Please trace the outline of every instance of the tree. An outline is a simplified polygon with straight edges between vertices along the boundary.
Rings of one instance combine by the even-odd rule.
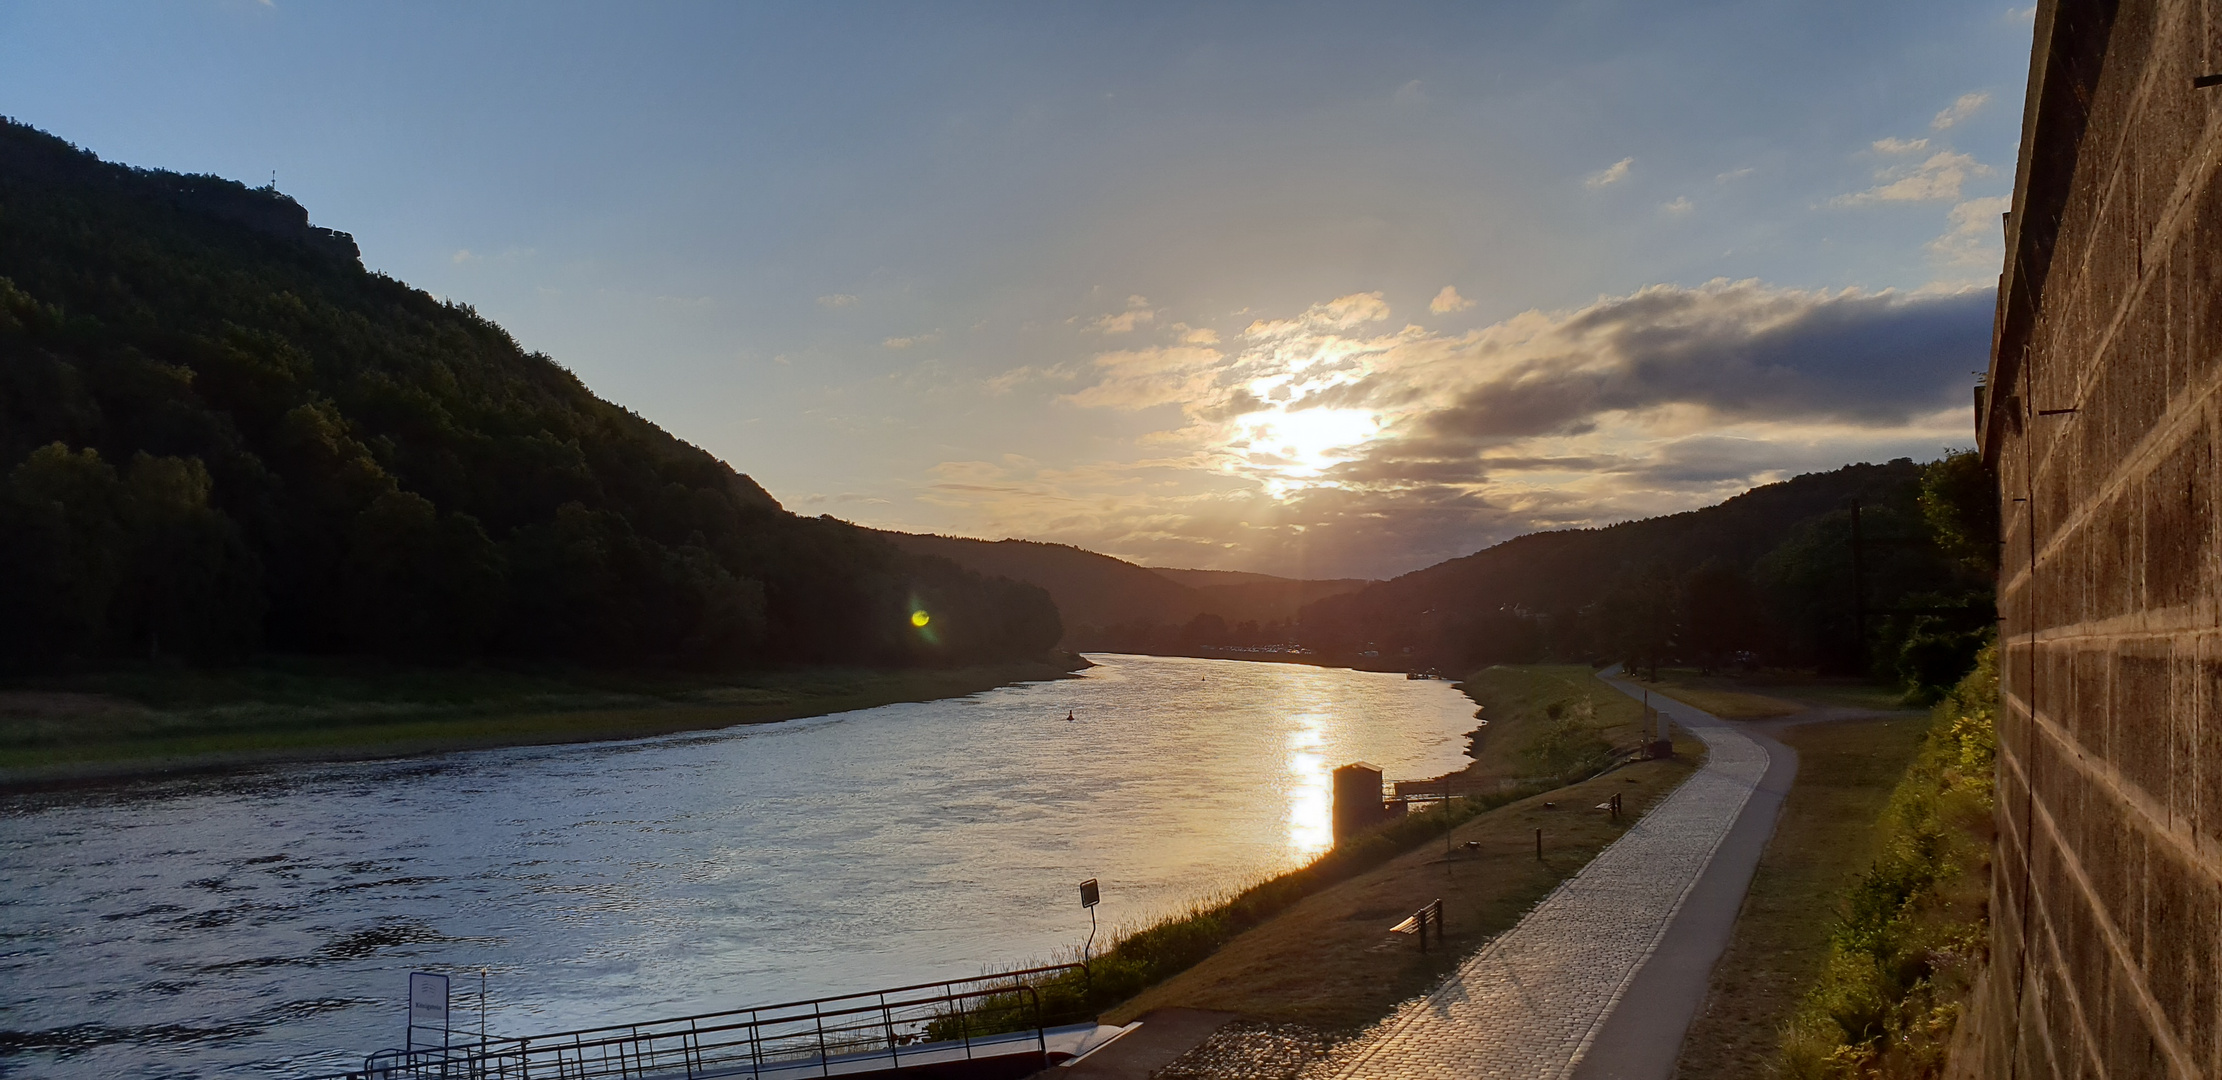
[[[1996,478],[1984,465],[1979,454],[1971,450],[1950,450],[1941,458],[1923,466],[1920,483],[1919,507],[1924,521],[1940,549],[1985,577],[1994,577],[1999,567],[2000,506]]]
[[[245,658],[259,645],[265,608],[260,562],[246,544],[236,523],[210,505],[212,480],[199,458],[156,457],[143,452],[136,454],[121,493],[120,515],[129,533],[126,573],[110,620],[115,632],[151,657],[169,653],[201,661],[234,661]]]
[[[1717,557],[1709,560],[1688,574],[1681,584],[1682,616],[1687,650],[1708,674],[1725,664],[1733,654],[1752,649],[1758,642],[1762,617],[1758,595],[1748,578],[1729,562]]]
[[[1657,680],[1659,667],[1677,646],[1680,601],[1672,572],[1663,563],[1654,563],[1642,569],[1625,568],[1599,606],[1598,613],[1605,639],[1635,668],[1648,667],[1651,679]]]

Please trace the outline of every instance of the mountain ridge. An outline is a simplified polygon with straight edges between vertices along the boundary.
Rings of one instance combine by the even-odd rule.
[[[475,312],[365,268],[349,235],[317,226],[290,196],[229,180],[114,164],[27,125],[0,120],[0,555],[16,571],[0,579],[0,668],[39,669],[136,655],[235,661],[259,652],[365,654],[453,663],[486,656],[605,665],[948,664],[1037,657],[1063,633],[1054,605],[1043,591],[902,550],[844,521],[791,515],[746,474],[591,391],[572,373]]]

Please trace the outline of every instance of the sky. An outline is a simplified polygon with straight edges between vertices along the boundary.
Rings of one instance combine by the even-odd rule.
[[[0,111],[115,161],[276,185],[361,246],[365,264],[489,316],[614,400],[747,472],[790,509],[894,529],[1069,543],[1145,563],[1320,577],[1390,577],[1536,529],[1589,526],[1693,508],[1795,474],[1972,444],[1970,387],[1985,366],[2032,30],[2029,8],[1957,0],[1162,4],[372,4],[208,0],[126,4],[0,2]]]

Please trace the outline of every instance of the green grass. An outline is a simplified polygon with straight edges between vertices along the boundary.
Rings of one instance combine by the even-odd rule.
[[[775,721],[894,703],[963,695],[1014,682],[1061,677],[1067,673],[1049,664],[973,668],[884,670],[827,668],[708,677],[656,673],[483,669],[429,670],[368,663],[295,661],[219,672],[153,667],[0,684],[0,786],[291,760],[391,756],[478,747],[616,739]]]
[[[1926,714],[1898,714],[1791,727],[1776,736],[1799,754],[1798,775],[1741,906],[1731,943],[1711,973],[1706,1003],[1684,1040],[1676,1074],[1689,1080],[1758,1080],[1771,1075],[1779,1054],[1782,1030],[1826,961],[1837,902],[1874,857],[1875,824],[1920,747],[1931,723]]]
[[[1302,890],[1280,894],[1274,918],[1256,922],[1111,1011],[1106,1020],[1119,1024],[1157,1008],[1180,1007],[1232,1012],[1277,1023],[1293,1023],[1336,1035],[1349,1034],[1389,1014],[1403,1001],[1427,992],[1470,953],[1512,926],[1557,885],[1578,871],[1690,774],[1700,746],[1691,739],[1679,758],[1640,762],[1570,785],[1530,794],[1490,809],[1484,800],[1468,802],[1444,819],[1435,810],[1407,819],[1415,833],[1382,837],[1390,843],[1367,853],[1363,872],[1306,881]],[[1445,901],[1444,941],[1423,954],[1412,937],[1388,934],[1388,928],[1436,898]],[[1595,806],[1621,793],[1628,813],[1617,823]],[[1537,859],[1532,838],[1537,827],[1545,830],[1545,857]]]
[[[1498,665],[1472,674],[1457,686],[1478,704],[1485,724],[1475,738],[1474,764],[1454,779],[1454,790],[1489,791],[1506,784],[1565,782],[1590,773],[1615,758],[1639,749],[1643,740],[1641,704],[1596,678],[1591,668],[1579,665]]]
[[[1930,1077],[1941,1072],[1952,1031],[1985,958],[1997,691],[1996,647],[1981,653],[1977,667],[1935,708],[1930,731],[1915,760],[1893,792],[1877,824],[1872,862],[1842,893],[1817,977],[1784,1030],[1779,1073],[1791,1078]]]
[[[1475,764],[1452,778],[1462,797],[1347,841],[1312,863],[1118,938],[1091,962],[1088,973],[1053,978],[1037,986],[1045,1010],[1056,1019],[1102,1018],[1119,1024],[1154,1009],[1175,1006],[1228,1011],[1340,1033],[1371,1023],[1430,986],[1468,953],[1516,922],[1535,902],[1589,861],[1693,770],[1704,747],[1687,736],[1677,741],[1677,758],[1636,762],[1596,775],[1640,741],[1641,707],[1581,666],[1503,666],[1475,673],[1460,685],[1492,719]],[[1413,939],[1387,934],[1388,927],[1437,897],[1445,901],[1448,946],[1422,955]],[[1617,823],[1595,808],[1617,792],[1629,814]],[[1534,857],[1533,829],[1545,829],[1545,858]]]

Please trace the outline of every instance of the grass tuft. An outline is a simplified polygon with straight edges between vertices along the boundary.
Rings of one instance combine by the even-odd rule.
[[[1844,897],[1820,975],[1782,1035],[1780,1073],[1798,1080],[1938,1076],[1957,1020],[1987,953],[1987,905],[1997,694],[1996,645],[1982,651],[1976,667],[1936,707],[1929,735],[1878,822],[1877,856]]]

